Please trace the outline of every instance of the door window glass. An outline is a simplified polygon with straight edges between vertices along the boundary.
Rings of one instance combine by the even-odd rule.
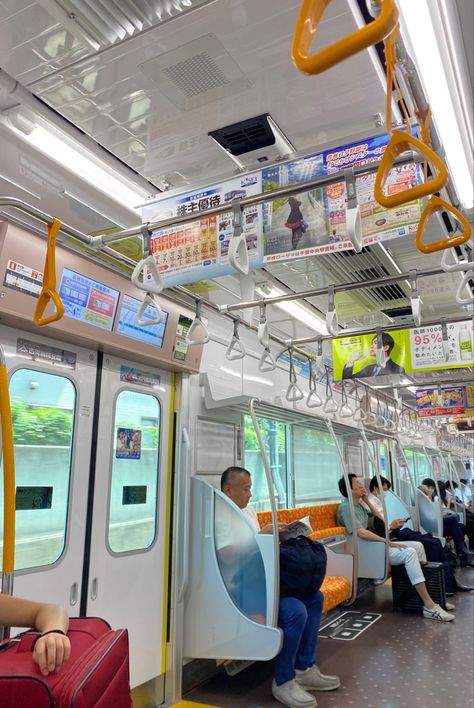
[[[155,538],[157,523],[157,499],[159,464],[160,418],[160,404],[154,395],[125,390],[121,392],[116,399],[115,410],[111,481],[109,510],[108,545],[112,552],[119,553],[145,549],[151,546]]]
[[[70,484],[71,459],[76,393],[73,383],[67,377],[28,369],[19,369],[12,376],[9,384],[13,427],[16,481],[16,531],[15,570],[47,565],[55,562],[62,555],[65,545],[68,503]],[[0,557],[3,549],[3,503],[0,507]],[[0,478],[0,499],[3,499],[3,469]]]

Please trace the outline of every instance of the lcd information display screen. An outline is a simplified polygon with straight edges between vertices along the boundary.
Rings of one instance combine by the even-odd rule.
[[[163,310],[161,321],[158,325],[140,326],[135,323],[136,316],[141,305],[139,300],[128,295],[124,295],[119,314],[116,332],[122,335],[152,346],[162,348],[165,334],[168,314]],[[143,320],[156,318],[156,311],[151,307],[147,307],[141,319]]]
[[[147,500],[147,485],[134,485],[132,486],[124,486],[122,492],[122,504],[124,505],[145,504]]]
[[[52,504],[53,488],[52,486],[44,486],[40,487],[16,487],[16,511],[28,510],[51,509]]]
[[[71,270],[64,268],[62,276],[59,291],[65,310],[65,316],[108,331],[112,329],[120,292],[116,290]]]

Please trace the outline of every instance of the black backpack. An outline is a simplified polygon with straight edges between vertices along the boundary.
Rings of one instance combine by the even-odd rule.
[[[280,597],[299,597],[311,592],[316,592],[320,589],[326,573],[327,559],[326,551],[323,545],[304,536],[300,536],[283,541],[280,545]]]

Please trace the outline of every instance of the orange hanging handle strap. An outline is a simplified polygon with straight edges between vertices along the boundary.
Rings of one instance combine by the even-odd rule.
[[[384,41],[384,48],[386,68],[386,125],[388,134],[392,136],[392,92],[394,87],[397,93],[406,124],[406,130],[410,133],[410,118],[406,106],[398,81],[396,74],[397,58],[397,54],[396,43],[399,38],[400,28],[398,22],[395,28],[391,33]]]
[[[398,22],[398,10],[395,0],[378,0],[381,7],[380,15],[373,21],[313,55],[310,55],[312,42],[323,15],[331,0],[303,0],[296,24],[292,48],[292,58],[295,65],[302,72],[308,74],[319,74],[361,51],[381,41],[393,31]]]
[[[438,196],[432,196],[428,201],[419,222],[417,230],[415,244],[419,251],[426,254],[437,252],[445,249],[463,245],[470,239],[472,232],[472,226],[462,213],[453,206]],[[440,240],[428,243],[423,242],[423,235],[427,224],[431,216],[435,213],[442,211],[449,212],[463,228],[462,232],[450,238],[444,238]]]
[[[55,261],[56,247],[56,241],[62,222],[54,217],[52,223],[48,225],[48,238],[43,278],[43,285],[37,302],[33,320],[37,326],[43,326],[60,320],[64,314],[64,307],[61,299],[56,289],[56,265]],[[46,307],[51,300],[54,305],[56,311],[51,315],[47,317],[43,317]]]
[[[14,570],[15,546],[15,473],[12,418],[11,414],[8,378],[4,353],[0,345],[0,413],[2,440],[3,472],[3,483],[4,487],[3,494],[4,515],[3,524],[3,547],[2,574],[12,574]]]

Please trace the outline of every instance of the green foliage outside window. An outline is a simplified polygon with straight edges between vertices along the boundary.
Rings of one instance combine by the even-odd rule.
[[[72,434],[73,418],[73,412],[47,407],[31,407],[22,401],[14,400],[11,405],[14,440],[14,445],[69,446]]]

